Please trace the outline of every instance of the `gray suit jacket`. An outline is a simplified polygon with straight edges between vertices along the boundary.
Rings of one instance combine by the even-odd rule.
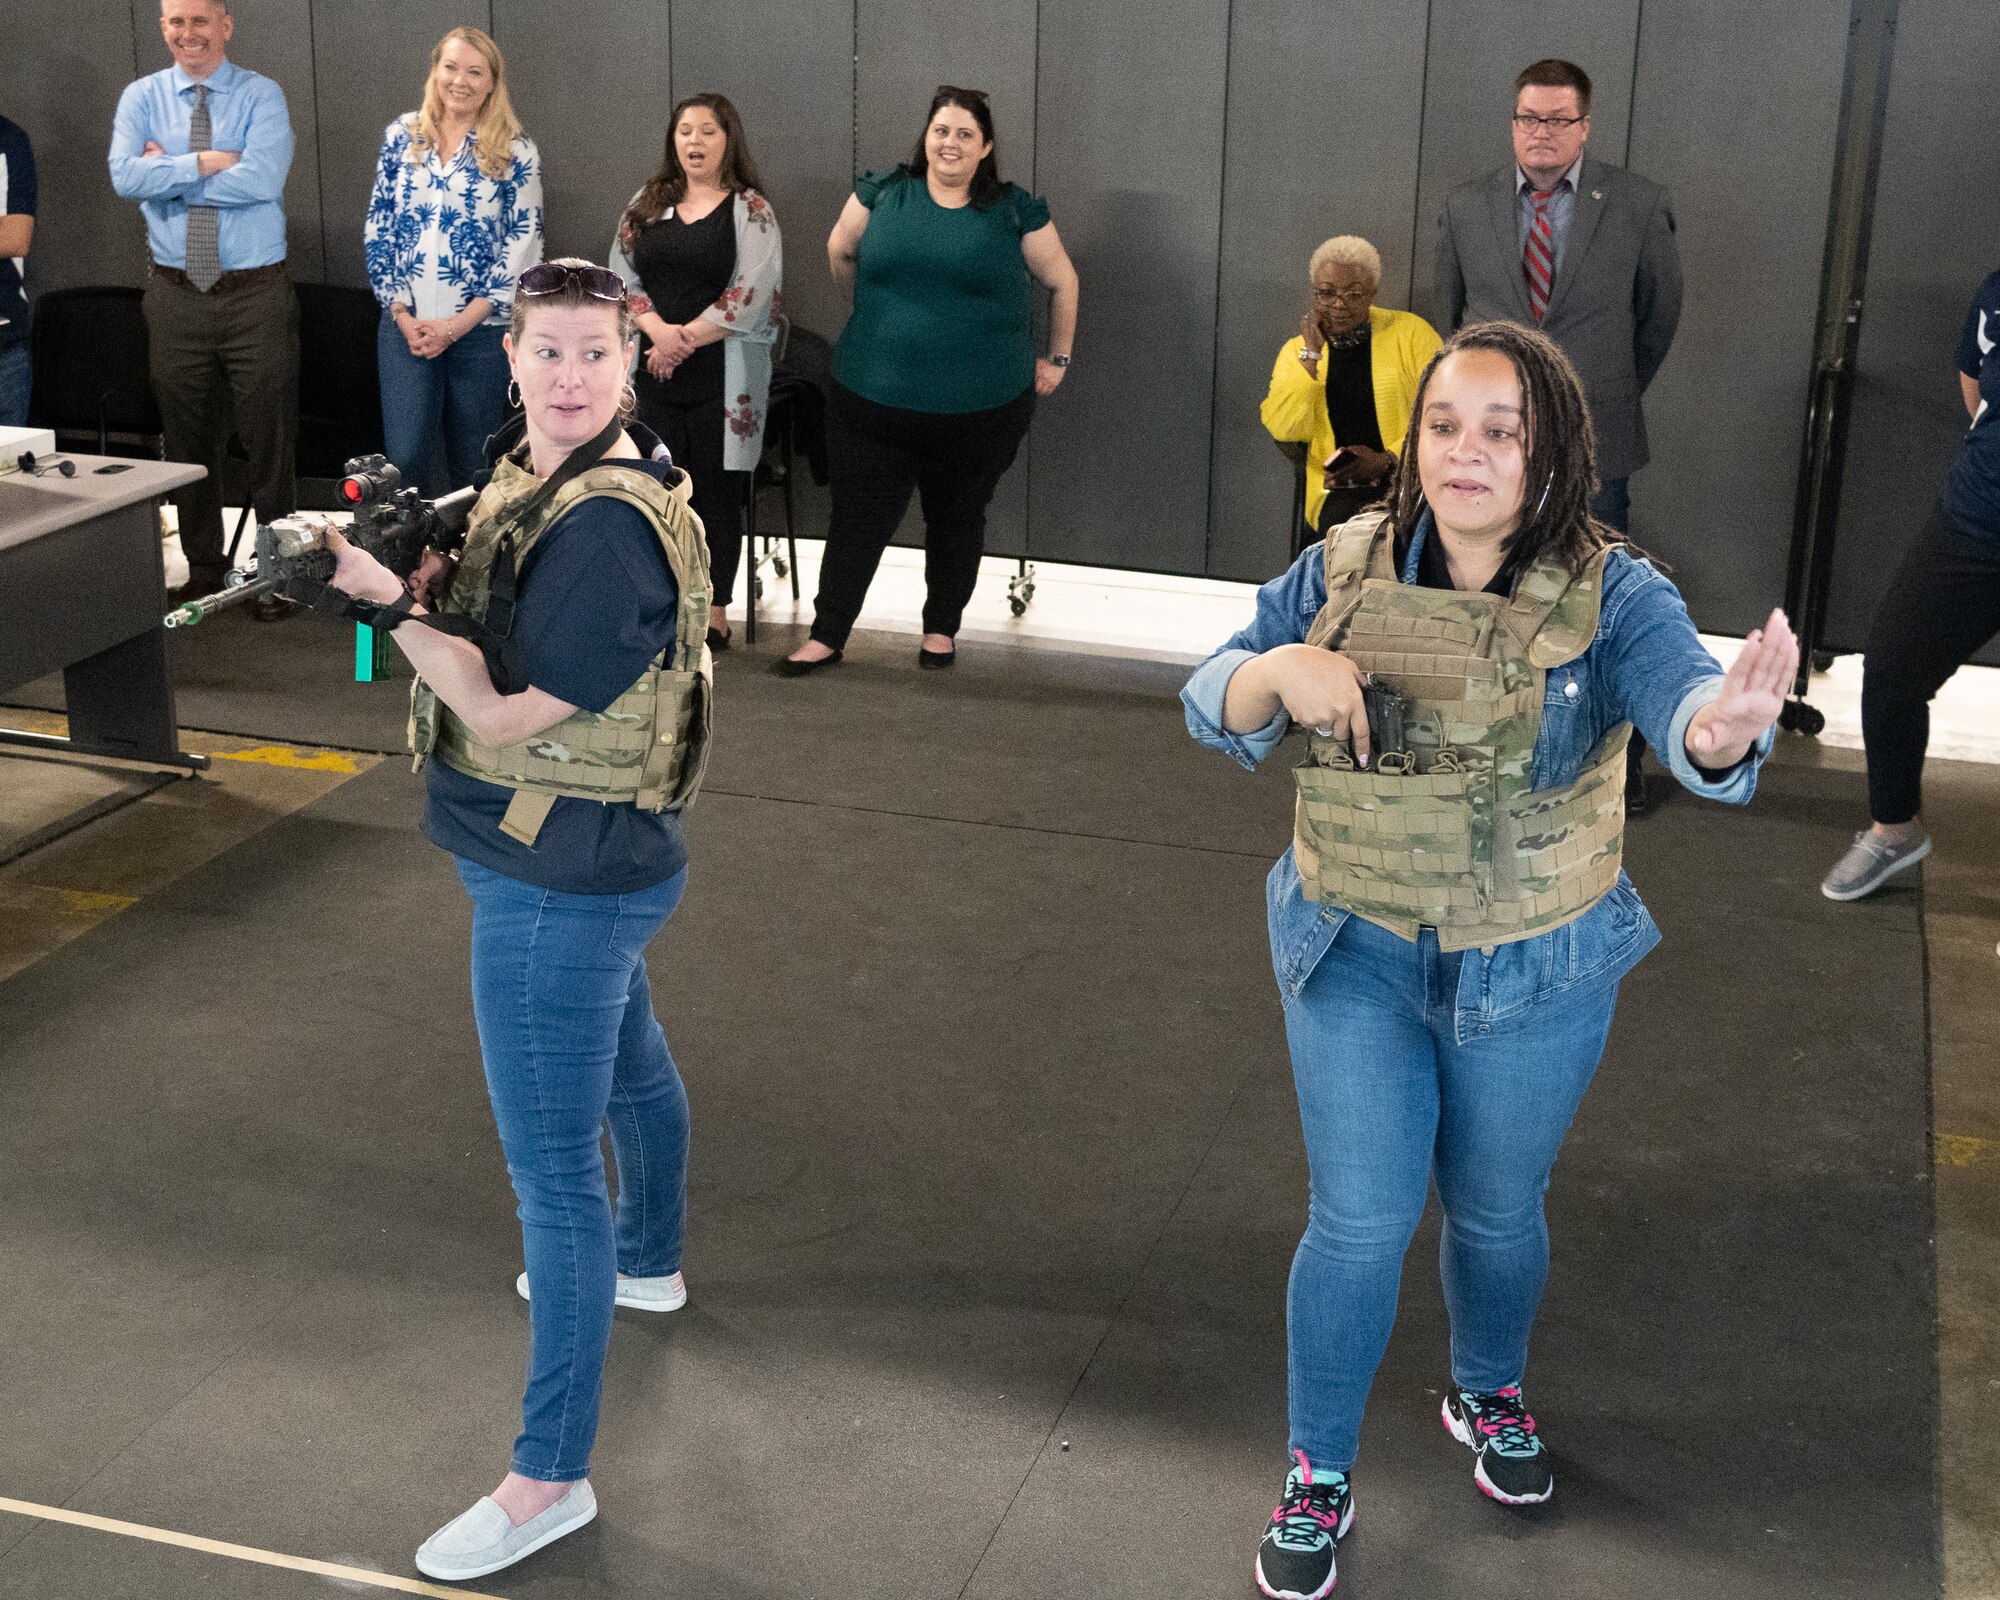
[[[1649,459],[1641,396],[1664,360],[1678,324],[1683,288],[1670,198],[1664,187],[1586,154],[1565,245],[1542,329],[1558,343],[1580,372],[1595,427],[1599,477],[1608,480],[1627,477]],[[1434,283],[1446,330],[1474,321],[1507,320],[1534,326],[1523,270],[1516,197],[1516,168],[1510,165],[1452,190],[1440,220]]]

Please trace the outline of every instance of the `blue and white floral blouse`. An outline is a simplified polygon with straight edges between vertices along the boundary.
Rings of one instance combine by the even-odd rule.
[[[413,114],[393,121],[386,130],[365,226],[366,264],[372,290],[384,307],[405,303],[420,320],[453,316],[482,295],[494,304],[485,326],[506,322],[518,277],[542,257],[542,193],[538,151],[525,134],[514,137],[511,167],[500,177],[489,177],[477,164],[476,133],[469,134],[451,160],[441,161],[434,149],[418,164],[409,160]]]

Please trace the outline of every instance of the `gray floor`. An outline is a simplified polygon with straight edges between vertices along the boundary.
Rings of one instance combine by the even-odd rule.
[[[953,675],[916,674],[911,641],[864,641],[846,666],[796,685],[761,674],[780,639],[722,660],[718,762],[691,824],[690,897],[653,952],[654,991],[695,1107],[688,1309],[667,1319],[618,1314],[597,1463],[600,1523],[477,1589],[518,1596],[1240,1596],[1284,1466],[1282,1289],[1304,1208],[1303,1165],[1262,925],[1261,879],[1289,826],[1283,771],[1249,777],[1184,738],[1168,669],[968,652]],[[418,780],[387,762],[0,986],[8,1115],[0,1127],[0,1494],[403,1573],[415,1542],[496,1479],[512,1432],[526,1329],[510,1196],[484,1102],[464,980],[467,910],[445,860],[415,833]],[[1445,1337],[1429,1228],[1411,1255],[1400,1325],[1369,1416],[1343,1595],[1924,1597],[1937,1593],[1936,1370],[1920,913],[1911,893],[1837,909],[1815,891],[1856,807],[1850,774],[1782,766],[1748,813],[1679,798],[1632,831],[1629,864],[1668,938],[1628,984],[1612,1044],[1550,1192],[1557,1266],[1529,1383],[1562,1483],[1552,1507],[1523,1516],[1486,1502],[1436,1418]],[[223,623],[177,645],[185,724],[381,750],[400,737],[402,687],[342,684],[343,640],[305,623]],[[305,1596],[321,1581],[66,1528],[0,1517],[0,1596]]]

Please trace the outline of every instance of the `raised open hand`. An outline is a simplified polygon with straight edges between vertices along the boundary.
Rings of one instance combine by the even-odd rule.
[[[1774,609],[1762,628],[1751,632],[1725,676],[1719,698],[1701,708],[1690,722],[1685,742],[1688,754],[1698,765],[1713,770],[1734,765],[1778,718],[1799,666],[1799,646],[1782,609]]]

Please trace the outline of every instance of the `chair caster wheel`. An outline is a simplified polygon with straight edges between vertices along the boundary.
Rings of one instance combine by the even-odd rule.
[[[1825,716],[1820,710],[1801,700],[1787,700],[1780,713],[1779,724],[1785,731],[1797,732],[1809,737],[1816,737],[1824,730]]]
[[[759,577],[752,580],[752,591],[753,599],[762,600],[764,593],[764,585],[762,579]]]
[[[1834,654],[1829,651],[1816,650],[1811,653],[1811,670],[1816,673],[1824,673],[1830,670],[1834,662]]]
[[[773,571],[777,577],[783,578],[789,575],[790,568],[786,559],[782,556],[773,556]]]
[[[1024,598],[1014,597],[1009,600],[1010,611],[1017,618],[1024,616],[1027,606],[1027,602]]]

